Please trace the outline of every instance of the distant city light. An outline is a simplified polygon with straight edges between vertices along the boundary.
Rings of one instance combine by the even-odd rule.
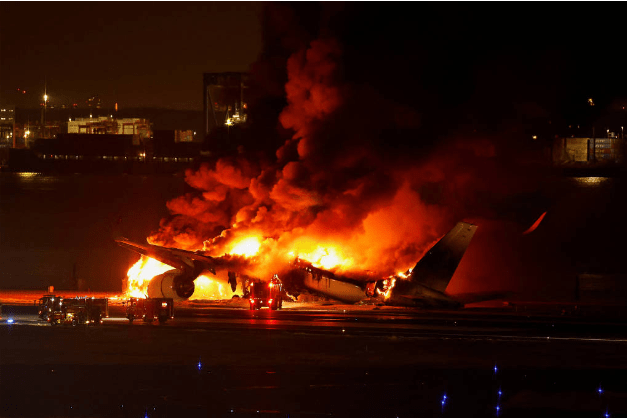
[[[537,140],[537,136],[535,135],[533,135],[532,138],[533,140]]]
[[[44,98],[44,102],[47,102],[48,100],[48,95],[46,94],[42,97]]]
[[[233,124],[233,122],[230,118],[226,120],[225,124],[228,126],[234,125]]]
[[[595,105],[592,98],[590,98],[589,97],[588,102],[590,106],[594,106]]]

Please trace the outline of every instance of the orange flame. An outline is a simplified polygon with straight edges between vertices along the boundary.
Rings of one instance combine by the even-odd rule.
[[[217,300],[230,299],[238,293],[232,291],[230,286],[223,284],[205,275],[200,275],[195,281],[195,290],[190,300]]]
[[[147,297],[147,287],[151,280],[156,276],[172,269],[172,267],[149,257],[142,255],[140,259],[128,270],[127,277],[127,288],[125,292],[126,297],[136,297],[143,298]]]
[[[390,296],[392,288],[393,288],[396,282],[397,278],[395,276],[391,276],[384,280],[383,281],[383,290],[381,290],[377,288],[377,294],[383,296],[385,300],[388,300]]]
[[[253,237],[248,237],[235,243],[231,249],[229,254],[236,255],[241,255],[246,257],[250,257],[254,256],[258,253],[261,246],[261,243],[258,237],[252,236]]]
[[[345,256],[336,246],[330,245],[319,245],[311,240],[305,238],[301,238],[294,243],[295,250],[291,251],[288,255],[294,259],[294,256],[307,261],[316,267],[328,270],[335,269],[344,269],[353,265],[353,259]]]

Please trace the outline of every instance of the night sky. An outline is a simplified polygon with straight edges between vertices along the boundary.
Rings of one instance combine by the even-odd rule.
[[[0,102],[26,107],[37,107],[46,77],[51,103],[83,103],[89,96],[98,94],[108,107],[117,102],[124,107],[161,107],[191,110],[202,109],[202,72],[257,71],[257,82],[271,84],[264,63],[278,73],[287,56],[317,38],[334,37],[343,48],[344,78],[355,83],[368,83],[391,99],[436,117],[464,114],[456,125],[467,123],[488,124],[501,119],[555,119],[566,124],[590,122],[626,96],[621,69],[621,28],[613,21],[610,5],[597,6],[592,10],[576,4],[564,11],[539,5],[502,4],[490,5],[407,3],[338,3],[146,2],[3,2],[0,6]],[[588,96],[596,100],[595,114],[585,107]],[[28,91],[22,96],[17,88]]]
[[[261,50],[260,17],[262,3],[227,2],[3,2],[0,7],[0,102],[26,107],[37,107],[43,93],[45,77],[51,104],[82,103],[93,95],[98,95],[107,107],[118,101],[120,107],[161,107],[186,110],[202,110],[202,72],[247,71]],[[23,96],[18,93],[18,88],[28,91]]]

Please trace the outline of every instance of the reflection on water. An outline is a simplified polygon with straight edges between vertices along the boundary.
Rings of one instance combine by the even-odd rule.
[[[67,287],[74,272],[78,278],[84,280],[87,288],[94,290],[119,290],[128,269],[137,259],[116,245],[113,239],[117,234],[141,242],[158,227],[160,220],[168,215],[166,204],[168,200],[184,194],[186,190],[183,178],[171,175],[143,176],[139,175],[55,174],[45,174],[33,172],[19,173],[2,173],[0,175],[0,267],[0,282],[4,288],[25,288],[46,289],[50,284],[60,288]]]
[[[573,177],[573,180],[581,186],[587,187],[588,186],[597,186],[604,183],[608,181],[610,179],[607,177]]]
[[[23,173],[18,173],[18,176],[21,178],[31,178],[36,176],[41,175],[41,173],[33,172],[21,172]]]

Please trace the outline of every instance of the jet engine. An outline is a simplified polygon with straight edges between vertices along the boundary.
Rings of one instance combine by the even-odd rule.
[[[183,301],[189,299],[195,291],[194,279],[181,273],[181,271],[176,269],[172,269],[153,278],[149,284],[147,290],[147,296],[150,298],[171,298],[175,301]]]

